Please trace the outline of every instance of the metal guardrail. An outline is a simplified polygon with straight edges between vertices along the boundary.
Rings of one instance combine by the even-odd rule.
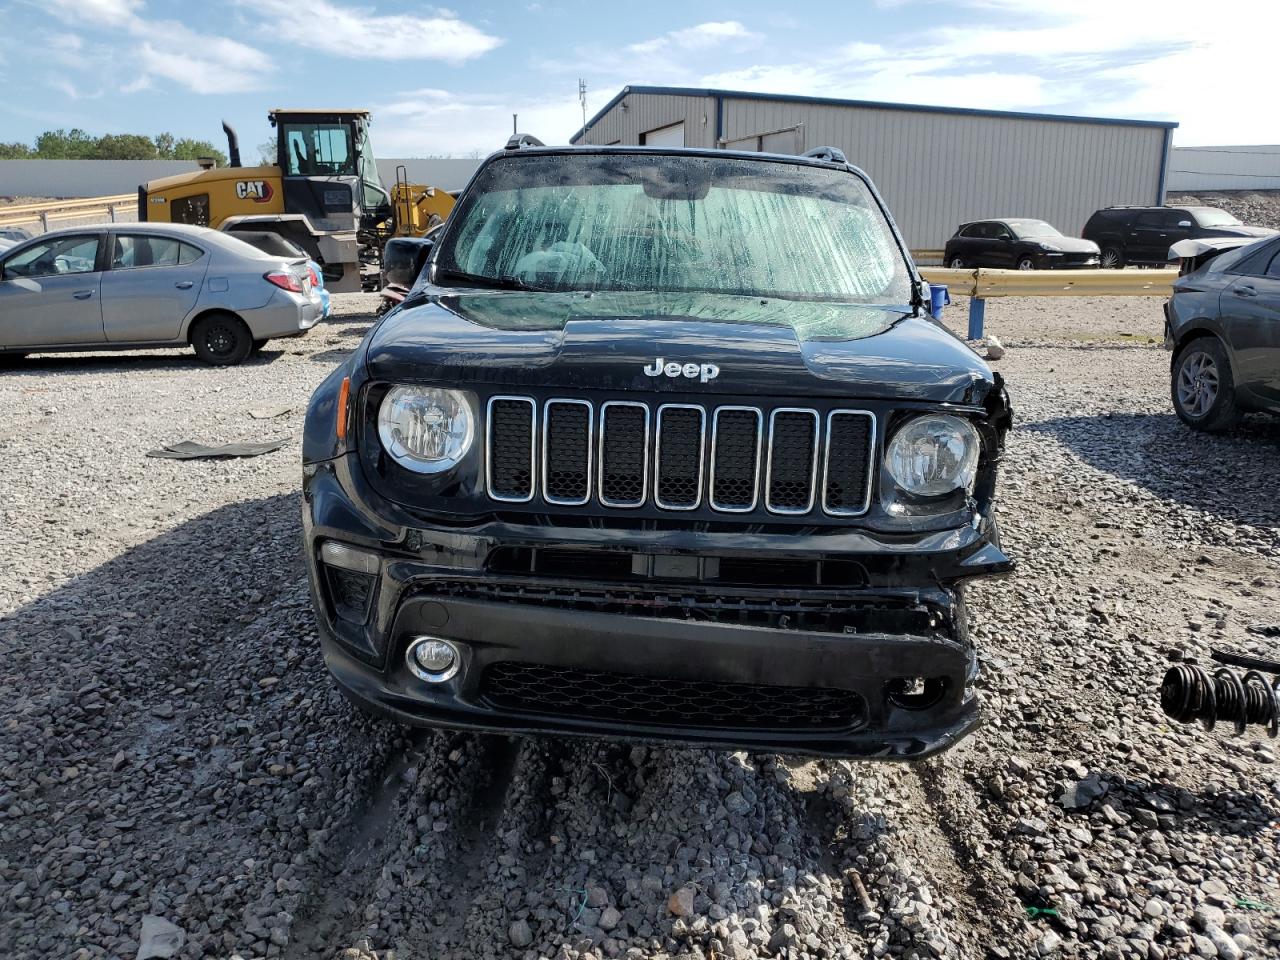
[[[974,341],[983,337],[986,300],[1000,297],[1123,296],[1146,296],[1169,297],[1179,272],[1175,269],[1145,270],[1114,270],[1110,269],[1025,271],[988,269],[951,269],[927,266],[919,268],[924,279],[932,284],[945,285],[950,292],[970,296],[968,338]]]
[[[48,201],[0,207],[0,226],[21,226],[38,223],[45,233],[63,221],[101,218],[115,223],[117,219],[117,207],[133,207],[137,202],[137,195],[127,194],[93,198]]]

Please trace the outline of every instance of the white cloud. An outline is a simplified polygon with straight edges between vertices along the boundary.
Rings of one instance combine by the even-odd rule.
[[[342,57],[390,60],[437,60],[458,63],[483,55],[499,46],[503,41],[464,21],[454,11],[438,9],[429,17],[406,14],[380,15],[370,9],[340,6],[325,0],[312,0],[302,16],[294,0],[236,0],[271,21],[272,34],[287,42]]]
[[[140,72],[126,82],[120,81],[116,52],[107,47],[101,35],[92,49],[84,50],[80,37],[65,34],[50,41],[50,50],[57,61],[109,77],[123,95],[149,89],[154,77],[164,78],[193,92],[203,94],[234,93],[260,89],[276,66],[270,57],[258,49],[225,37],[199,33],[174,20],[148,20],[144,0],[50,0],[48,10],[66,22],[89,22],[124,32],[131,44],[130,56]],[[66,80],[53,84],[70,98],[84,97]]]
[[[646,56],[677,51],[702,51],[732,43],[739,49],[756,43],[761,39],[759,35],[751,32],[739,21],[703,22],[693,27],[671,31],[659,37],[629,45],[626,49],[633,54]]]
[[[373,107],[375,122],[373,137],[378,155],[384,157],[438,156],[483,156],[502,147],[512,132],[512,113],[519,114],[519,132],[529,133],[549,144],[564,144],[581,124],[580,106],[574,95],[551,98],[521,94],[509,98],[487,95],[460,94],[438,88],[424,88],[398,94],[395,99]]]
[[[137,50],[139,64],[145,75],[165,78],[196,93],[205,94],[246,92],[262,88],[274,65],[268,56],[255,48],[225,38],[198,35],[175,24],[167,24],[163,41],[143,42]]]
[[[48,0],[47,9],[64,21],[77,24],[87,22],[99,25],[127,27],[135,23],[143,5],[142,0]]]

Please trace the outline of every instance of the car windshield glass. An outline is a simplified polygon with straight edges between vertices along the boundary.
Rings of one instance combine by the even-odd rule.
[[[1241,225],[1239,220],[1225,211],[1217,208],[1200,208],[1193,211],[1193,215],[1197,224],[1202,227],[1233,226]]]
[[[1047,237],[1061,237],[1062,235],[1059,231],[1047,222],[1039,220],[1011,220],[1006,222],[1019,239],[1025,239]]]
[[[847,172],[778,162],[663,154],[554,154],[501,158],[487,165],[450,220],[438,261],[438,280],[461,273],[503,284],[547,291],[638,291],[723,294],[856,303],[905,304],[911,300],[908,270],[884,215],[864,180]]]

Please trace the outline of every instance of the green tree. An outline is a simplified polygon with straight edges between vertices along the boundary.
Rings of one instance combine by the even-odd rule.
[[[98,139],[93,159],[132,160],[155,159],[157,155],[157,147],[150,137],[133,134],[107,134]]]
[[[155,136],[154,141],[156,145],[158,158],[163,159],[172,159],[174,147],[175,139],[171,133],[163,132]]]
[[[41,159],[93,159],[97,146],[97,139],[80,129],[76,128],[69,131],[61,129],[43,132],[36,141],[35,157]]]
[[[277,150],[277,142],[274,138],[266,141],[261,142],[257,147],[259,154],[260,161],[263,166],[272,166],[276,164],[278,159]]]
[[[29,159],[32,155],[32,150],[28,145],[17,142],[0,143],[0,159],[8,160],[11,159]]]
[[[226,166],[228,162],[226,154],[207,141],[187,138],[177,139],[173,146],[172,158],[176,160],[195,160],[205,157],[211,157],[215,159],[219,166]]]

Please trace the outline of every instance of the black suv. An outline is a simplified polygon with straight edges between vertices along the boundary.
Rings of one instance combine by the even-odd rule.
[[[1096,211],[1087,222],[1082,233],[1084,238],[1097,244],[1101,251],[1101,266],[1117,268],[1129,265],[1170,266],[1169,248],[1177,241],[1213,237],[1262,237],[1277,233],[1271,229],[1243,225],[1234,216],[1219,208],[1202,206],[1165,207],[1117,206]]]
[[[976,657],[966,626],[963,583],[1008,570],[993,512],[997,467],[1012,415],[1001,381],[972,350],[927,315],[928,292],[869,179],[831,148],[803,157],[649,148],[545,148],[514,143],[485,161],[458,202],[412,291],[317,390],[307,412],[303,455],[305,552],[323,651],[339,686],[357,706],[408,724],[688,742],[799,753],[903,759],[948,748],[977,724]]]
[[[1011,268],[1022,270],[1063,268],[1070,269],[1093,268],[1099,266],[1099,247],[1090,241],[1065,236],[1045,221],[1025,218],[978,221],[962,224],[946,243],[943,262],[950,268],[980,267]]]

